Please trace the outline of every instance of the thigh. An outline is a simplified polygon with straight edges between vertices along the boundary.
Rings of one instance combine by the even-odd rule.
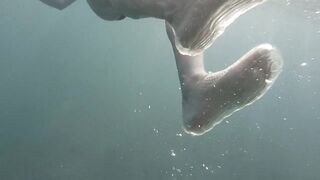
[[[61,10],[65,8],[74,2],[76,0],[39,0],[42,2],[48,5]]]
[[[112,8],[111,4],[109,0],[87,0],[88,3],[91,8],[95,13],[97,15],[101,18],[105,20],[120,20],[125,18],[125,16],[113,8]]]

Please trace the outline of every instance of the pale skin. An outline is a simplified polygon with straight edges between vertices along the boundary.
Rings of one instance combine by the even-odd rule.
[[[151,17],[165,20],[166,24],[166,30],[174,52],[182,93],[183,123],[183,127],[186,132],[195,135],[202,135],[210,130],[225,118],[262,97],[272,85],[280,73],[282,68],[282,59],[277,50],[269,44],[264,44],[254,48],[232,65],[221,71],[213,73],[207,73],[204,67],[204,58],[203,53],[223,32],[234,20],[244,13],[260,4],[264,3],[267,0],[158,0],[87,0],[92,10],[101,18],[105,20],[120,20],[126,17],[137,19],[140,18]],[[41,0],[42,2],[59,9],[63,9],[76,0]]]

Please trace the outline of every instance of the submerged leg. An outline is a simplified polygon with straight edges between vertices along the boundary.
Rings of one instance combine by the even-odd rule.
[[[201,135],[208,131],[221,122],[225,118],[262,97],[271,86],[282,70],[282,59],[277,50],[268,44],[261,45],[253,49],[230,66],[224,70],[214,73],[207,73],[203,66],[203,54],[201,53],[195,56],[183,55],[177,49],[174,43],[174,35],[171,27],[167,24],[167,33],[172,44],[176,60],[182,92],[183,120],[184,128],[186,132],[195,135]]]
[[[195,0],[193,1],[188,1],[180,3],[178,10],[173,13],[166,19],[173,29],[175,35],[174,42],[177,48],[181,54],[194,55],[202,52],[212,44],[214,40],[222,34],[226,28],[228,26],[236,19],[241,15],[253,8],[267,1],[268,0]]]
[[[76,0],[39,0],[42,2],[48,5],[58,9],[61,10],[65,8],[74,2]]]
[[[116,20],[121,20],[125,18],[125,16],[113,8],[112,9],[112,5],[109,0],[87,0],[87,2],[92,10],[94,11],[96,15],[105,20],[113,21]]]

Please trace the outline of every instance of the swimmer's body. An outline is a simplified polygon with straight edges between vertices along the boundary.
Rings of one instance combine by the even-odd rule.
[[[262,3],[266,2],[266,0],[170,0],[87,0],[92,10],[101,18],[105,20],[121,20],[127,17],[136,19],[140,18],[151,17],[157,18],[165,20],[167,33],[173,48],[182,92],[183,118],[184,130],[188,133],[194,135],[201,135],[207,132],[224,119],[236,111],[252,103],[264,95],[271,86],[281,72],[282,68],[282,59],[277,50],[269,44],[264,44],[254,48],[232,65],[221,71],[213,73],[206,73],[203,61],[203,53],[225,29],[237,18],[242,14]],[[76,0],[40,0],[43,2],[58,9],[64,9]]]

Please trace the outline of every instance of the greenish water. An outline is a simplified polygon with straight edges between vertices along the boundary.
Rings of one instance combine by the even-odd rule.
[[[228,180],[313,180],[320,179],[320,102],[320,53],[319,49],[320,33],[320,4],[312,0],[313,6],[304,2],[287,6],[285,2],[270,2],[247,13],[230,26],[227,30],[206,53],[205,61],[207,69],[213,71],[219,70],[232,63],[247,51],[258,44],[268,42],[276,46],[282,53],[285,62],[283,72],[270,91],[258,102],[236,113],[204,136],[195,137],[185,134],[182,129],[180,89],[173,54],[164,30],[164,22],[153,19],[132,20],[127,19],[117,22],[106,22],[96,17],[84,0],[77,2],[64,11],[59,11],[48,7],[37,1],[23,1],[1,0],[0,8],[0,180],[7,180],[141,180],[145,179],[152,180],[207,180],[211,179]]]

